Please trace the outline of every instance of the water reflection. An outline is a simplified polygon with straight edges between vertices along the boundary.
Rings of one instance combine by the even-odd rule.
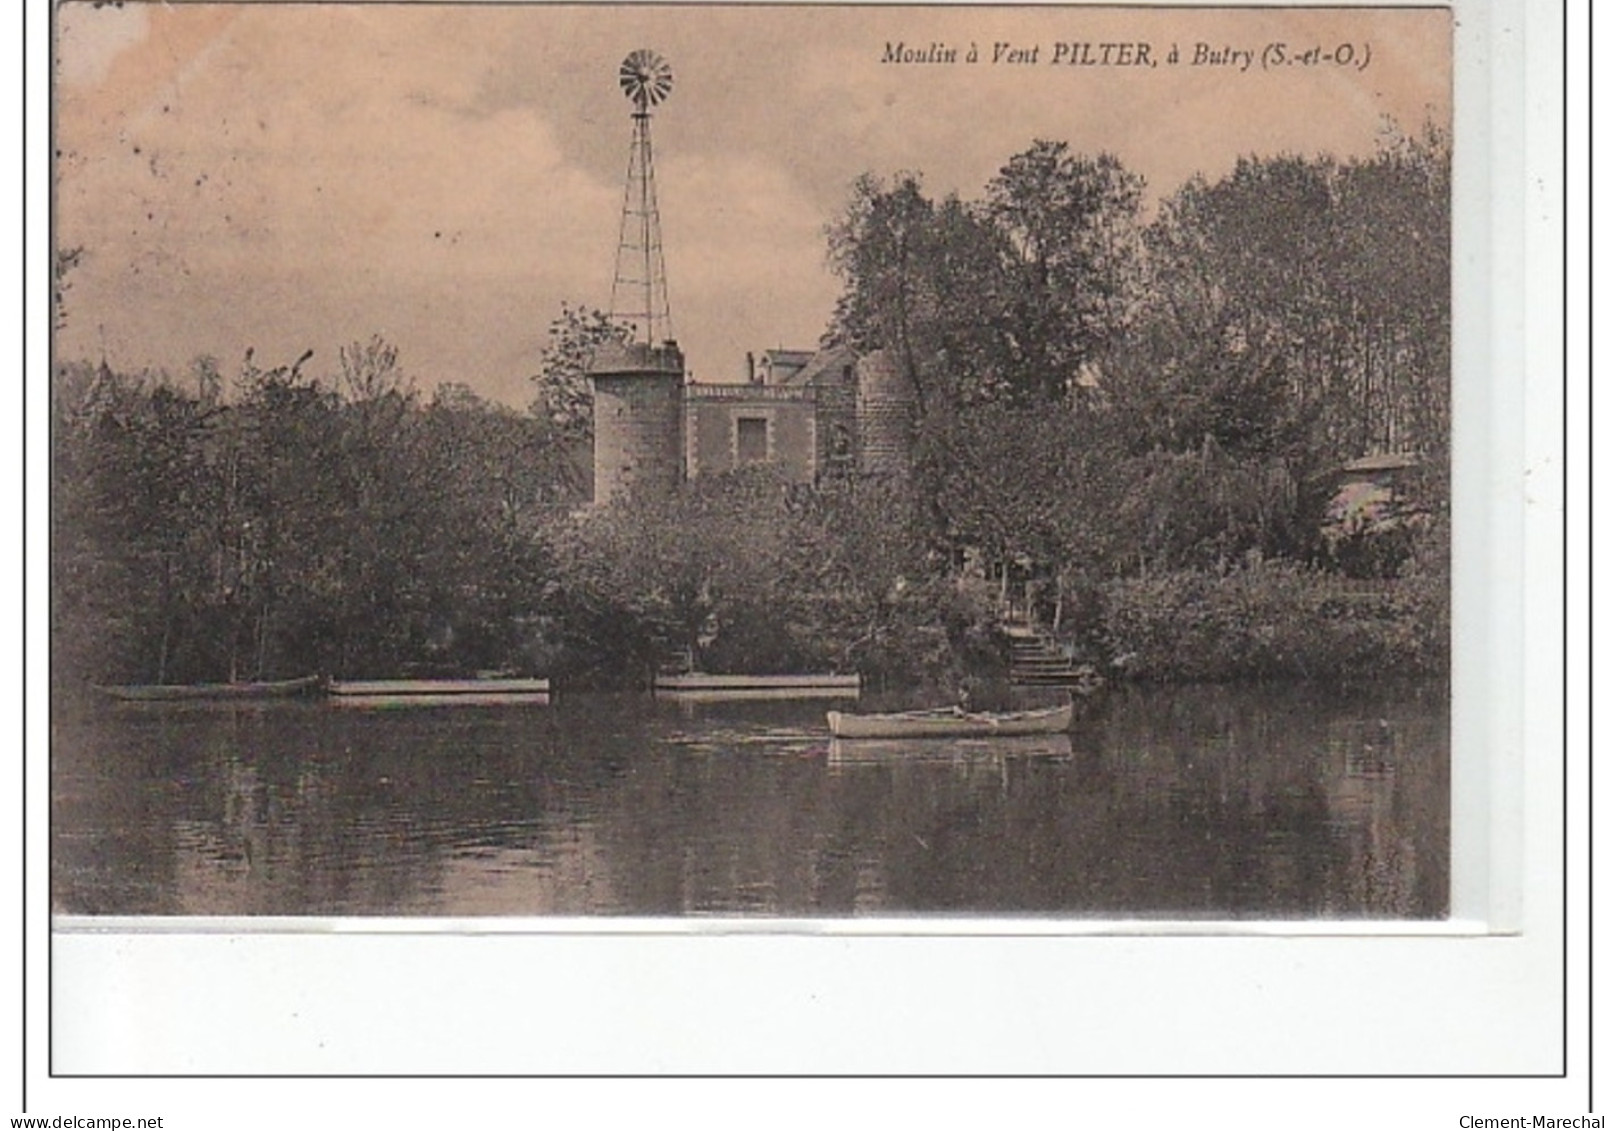
[[[1171,689],[1116,693],[1065,737],[905,743],[830,742],[820,704],[792,702],[672,703],[613,696],[566,698],[549,707],[455,707],[404,712],[347,712],[317,703],[95,709],[57,720],[53,750],[53,897],[60,911],[95,914],[492,915],[823,915],[961,913],[1203,917],[1439,916],[1447,909],[1448,761],[1445,687],[1403,687],[1351,693],[1292,687]]]

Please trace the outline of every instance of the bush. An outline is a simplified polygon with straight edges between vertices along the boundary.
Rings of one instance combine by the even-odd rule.
[[[1438,576],[1420,575],[1379,582],[1359,582],[1285,562],[1254,562],[1231,572],[1189,571],[1112,582],[1104,588],[1103,635],[1114,667],[1127,677],[1156,681],[1218,681],[1245,678],[1351,678],[1442,674],[1448,669],[1448,589]]]

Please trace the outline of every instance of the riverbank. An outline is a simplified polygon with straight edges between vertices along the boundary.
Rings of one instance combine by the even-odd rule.
[[[1421,573],[1384,580],[1358,580],[1284,561],[1265,561],[1226,571],[1194,570],[1110,580],[1071,602],[1057,643],[1110,681],[1172,684],[1444,677],[1449,668],[1449,587],[1445,576]],[[865,694],[952,701],[965,688],[984,706],[1010,701],[1010,643],[999,621],[996,594],[978,579],[939,579],[909,586],[897,598],[883,603],[875,627],[856,635],[838,618],[836,605],[801,595],[789,607],[756,605],[727,620],[713,647],[692,656],[699,671],[738,674],[835,671],[861,675]],[[648,689],[656,655],[653,629],[622,613],[615,624],[628,640],[604,649],[598,623],[581,632],[563,616],[549,623],[551,635],[530,651],[544,662],[520,673],[548,677],[560,691]],[[79,682],[70,677],[58,689],[66,691]]]
[[[1112,672],[1126,678],[1152,682],[1220,682],[1257,679],[1337,680],[1442,676],[1449,669],[1450,587],[1445,577],[1422,575],[1361,582],[1286,562],[1264,562],[1226,573],[1182,572],[1112,582],[1103,588],[1100,632]]]

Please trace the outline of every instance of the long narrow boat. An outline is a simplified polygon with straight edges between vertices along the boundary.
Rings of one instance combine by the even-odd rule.
[[[856,674],[766,674],[758,675],[688,673],[677,675],[656,676],[653,687],[658,691],[748,691],[857,692],[860,688],[860,676]]]
[[[326,688],[334,704],[358,706],[466,706],[520,703],[540,704],[549,702],[550,680],[501,678],[496,679],[429,679],[332,681]]]
[[[317,692],[322,687],[323,679],[317,675],[279,681],[192,684],[186,685],[93,685],[96,692],[114,699],[129,702],[156,702],[214,700],[251,700],[293,697]]]
[[[763,688],[748,687],[734,688],[704,688],[672,689],[659,686],[654,693],[659,701],[682,704],[715,704],[764,701],[843,700],[857,700],[861,693],[859,687],[815,686],[811,687]]]
[[[954,708],[887,714],[857,715],[834,711],[826,713],[832,735],[838,738],[867,739],[985,737],[1005,737],[1061,733],[1069,729],[1074,709],[1069,703],[1056,708],[1003,713],[973,713]]]

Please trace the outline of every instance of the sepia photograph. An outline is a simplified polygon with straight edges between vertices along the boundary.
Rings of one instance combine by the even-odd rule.
[[[50,907],[57,922],[187,917],[905,921],[1442,922],[1452,913],[1452,532],[1453,16],[1448,8],[64,2],[53,10],[49,573]]]

